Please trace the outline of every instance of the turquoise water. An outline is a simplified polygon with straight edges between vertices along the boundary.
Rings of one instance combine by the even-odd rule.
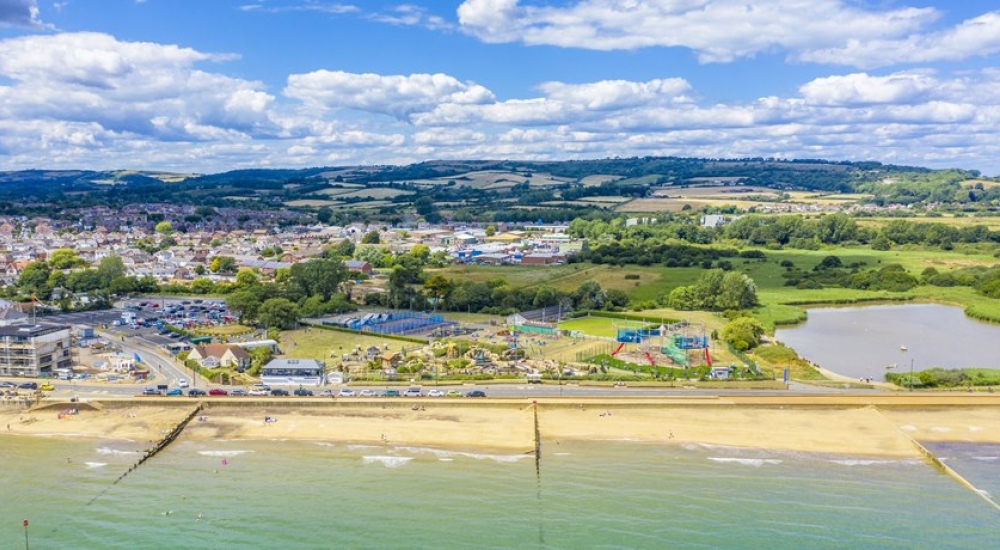
[[[23,548],[22,519],[29,518],[31,548],[634,548],[980,548],[996,546],[1000,515],[975,495],[921,461],[779,453],[704,446],[659,446],[634,442],[546,443],[537,475],[533,457],[309,442],[179,441],[115,485],[111,483],[137,459],[138,443],[0,437],[0,548]],[[950,465],[982,488],[1000,495],[1000,446],[947,446],[935,450],[946,456]]]

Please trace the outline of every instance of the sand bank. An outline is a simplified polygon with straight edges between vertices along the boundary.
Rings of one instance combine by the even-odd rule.
[[[798,396],[747,398],[645,399],[537,399],[537,415],[541,441],[576,440],[634,440],[666,445],[703,444],[809,452],[898,457],[919,456],[908,436],[918,441],[1000,443],[1000,404],[993,398],[915,396],[862,396]],[[492,449],[529,453],[535,446],[535,406],[531,400],[346,400],[311,402],[289,400],[229,401],[209,401],[200,419],[191,422],[181,437],[199,440],[230,439],[276,440],[289,439],[422,446],[457,449]],[[115,439],[158,440],[191,410],[192,401],[157,406],[140,400],[109,402],[104,409],[59,418],[60,408],[30,412],[0,411],[0,428],[9,423],[8,433],[32,435],[64,435]]]

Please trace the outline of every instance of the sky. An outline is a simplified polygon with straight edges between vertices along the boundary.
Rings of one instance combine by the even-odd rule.
[[[243,168],[285,168],[406,163],[445,159],[565,160],[639,156],[819,158],[981,170],[985,175],[1000,175],[1000,4],[984,0],[415,0],[405,3],[357,0],[0,0],[0,169],[138,169],[204,173]]]

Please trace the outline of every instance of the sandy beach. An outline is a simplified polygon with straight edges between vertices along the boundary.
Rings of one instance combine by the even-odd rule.
[[[345,400],[303,403],[291,401],[210,402],[183,432],[182,439],[312,440],[530,452],[535,448],[535,406],[541,442],[565,440],[627,440],[666,444],[702,444],[808,452],[897,457],[920,455],[911,441],[1000,443],[1000,402],[921,396],[887,398],[875,404],[870,397],[805,397],[769,398],[640,399],[536,400],[513,399],[470,402],[445,400]],[[65,406],[31,411],[0,410],[0,424],[12,435],[81,437],[157,441],[193,410],[194,402],[157,405],[136,399],[98,404],[96,410],[81,406],[78,414],[65,415]]]

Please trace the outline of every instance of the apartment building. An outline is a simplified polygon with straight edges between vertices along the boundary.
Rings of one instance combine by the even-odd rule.
[[[71,346],[71,326],[20,325],[0,326],[0,375],[9,376],[36,377],[44,373],[52,373],[59,368],[70,368],[73,362]]]

